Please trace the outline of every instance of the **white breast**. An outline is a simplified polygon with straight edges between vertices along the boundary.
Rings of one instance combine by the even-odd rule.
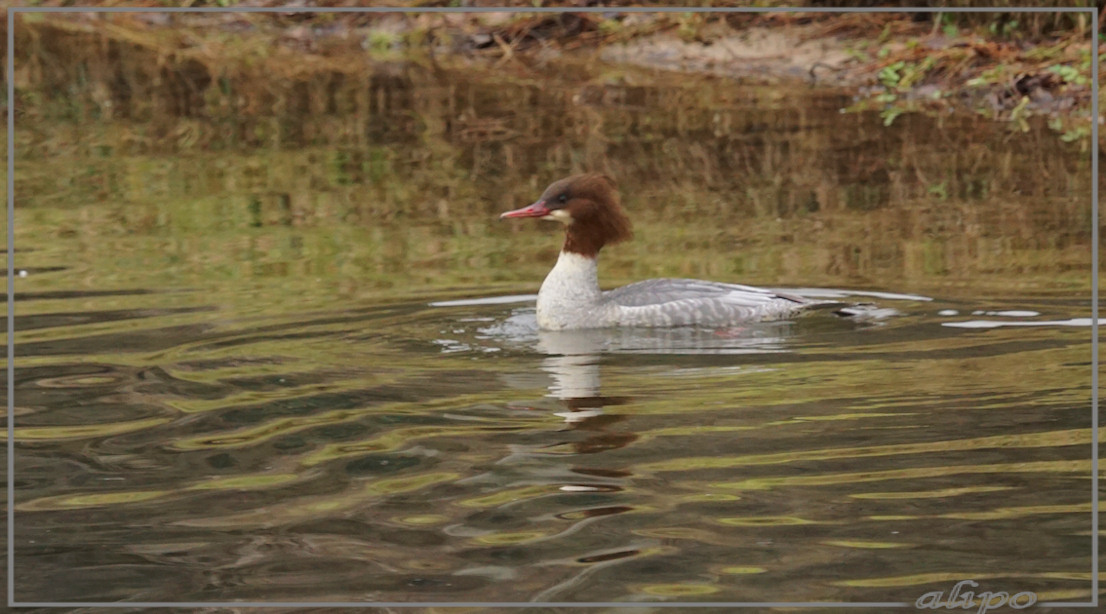
[[[540,327],[547,330],[559,330],[575,328],[592,328],[610,326],[615,323],[609,314],[610,310],[601,308],[602,294],[598,284],[596,259],[562,251],[555,266],[545,279],[539,291],[537,302],[537,320]]]

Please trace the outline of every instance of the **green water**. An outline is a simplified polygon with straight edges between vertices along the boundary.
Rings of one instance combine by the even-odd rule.
[[[1090,155],[1037,124],[1027,134],[974,118],[901,116],[888,128],[876,114],[841,114],[849,99],[837,92],[761,86],[628,69],[582,60],[525,67],[387,65],[361,76],[321,74],[256,94],[174,73],[194,90],[92,77],[68,85],[67,68],[47,62],[40,95],[20,98],[16,142],[16,323],[16,598],[20,601],[907,601],[971,578],[990,591],[1036,591],[1042,601],[1090,599]],[[560,236],[553,224],[497,221],[497,213],[529,203],[554,179],[581,170],[603,170],[619,180],[637,239],[604,251],[600,272],[604,288],[650,277],[687,276],[789,289],[877,304],[885,316],[858,322],[825,315],[723,331],[608,331],[550,334],[535,330],[532,295],[556,257]]]

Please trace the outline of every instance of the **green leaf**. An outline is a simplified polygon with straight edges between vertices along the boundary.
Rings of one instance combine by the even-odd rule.
[[[895,119],[904,112],[902,109],[892,108],[884,110],[880,115],[883,119],[883,123],[884,127],[892,125]]]

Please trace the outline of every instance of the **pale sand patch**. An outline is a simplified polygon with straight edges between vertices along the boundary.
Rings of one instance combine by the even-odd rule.
[[[612,44],[600,50],[603,60],[680,71],[708,72],[737,77],[749,77],[769,81],[801,79],[822,84],[854,85],[859,77],[844,69],[851,64],[856,66],[843,41],[835,38],[812,38],[806,41],[802,36],[803,29],[751,28],[742,32],[718,37],[707,43],[696,41],[686,41],[671,33],[662,33],[620,44]]]

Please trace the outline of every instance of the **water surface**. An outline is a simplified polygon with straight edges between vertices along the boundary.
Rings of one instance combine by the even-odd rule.
[[[1036,591],[1042,600],[1090,598],[1090,155],[1039,125],[1025,135],[979,119],[901,116],[888,128],[876,114],[841,114],[849,99],[834,91],[758,86],[574,60],[502,67],[386,65],[359,76],[321,74],[255,92],[214,85],[182,68],[170,74],[196,91],[88,75],[70,85],[68,105],[27,96],[17,125],[16,302],[16,598],[21,601],[321,601],[907,601],[971,578],[990,590]],[[525,205],[553,179],[582,170],[607,171],[620,181],[638,236],[602,255],[604,287],[657,276],[686,276],[771,286],[880,307],[880,317],[847,320],[820,313],[796,321],[711,330],[540,332],[533,321],[533,294],[557,255],[560,231],[544,223],[497,222],[497,212]],[[43,91],[73,78],[64,62],[47,63]],[[119,73],[143,76],[141,62]]]

